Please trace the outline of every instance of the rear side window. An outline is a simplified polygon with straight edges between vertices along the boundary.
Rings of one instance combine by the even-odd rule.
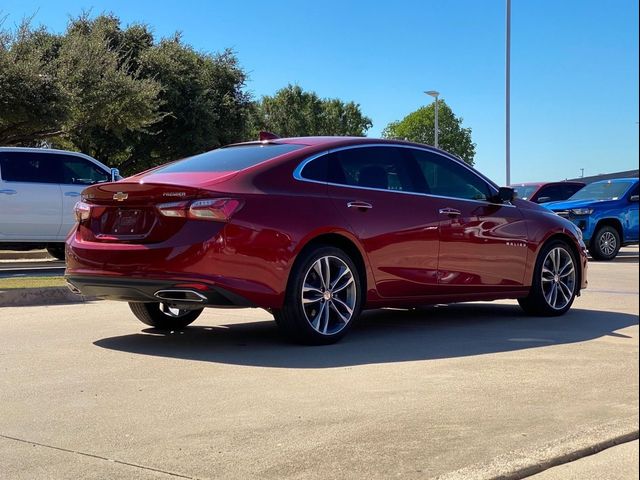
[[[329,181],[337,184],[376,189],[411,192],[415,191],[411,170],[411,162],[402,149],[391,147],[364,147],[343,150],[333,153],[328,159]]]
[[[481,178],[465,167],[440,155],[431,152],[420,150],[411,150],[414,157],[426,181],[425,193],[441,196],[472,200],[486,201],[491,197],[492,193],[487,183]]]
[[[54,154],[27,152],[4,152],[0,154],[0,174],[3,181],[16,182],[45,183],[61,183],[62,175],[61,162],[58,155]]]
[[[304,147],[303,145],[285,144],[252,144],[246,145],[220,148],[212,151],[186,158],[155,170],[154,173],[189,172],[227,172],[238,171],[258,164],[269,159],[274,158],[280,155],[294,151]]]
[[[90,185],[101,182],[105,182],[110,180],[110,173],[106,172],[93,163],[85,159],[71,156],[61,156],[63,159],[63,183],[68,184]]]

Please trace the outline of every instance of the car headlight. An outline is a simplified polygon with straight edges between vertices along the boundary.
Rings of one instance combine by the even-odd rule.
[[[589,215],[593,213],[593,208],[575,208],[577,209],[572,209],[571,212],[575,215]]]

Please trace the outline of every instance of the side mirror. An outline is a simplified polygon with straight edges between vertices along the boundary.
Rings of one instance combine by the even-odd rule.
[[[633,195],[630,197],[630,201],[633,202],[638,202],[640,198],[640,196],[636,194],[637,195]]]
[[[544,197],[539,197],[536,201],[536,203],[545,203],[551,201],[551,197],[543,196]]]
[[[113,182],[117,181],[122,178],[121,177],[119,173],[119,169],[115,168],[111,168],[110,173],[111,171],[111,181]]]
[[[512,202],[515,197],[515,189],[508,187],[500,187],[498,193],[494,198],[494,203],[503,203]]]

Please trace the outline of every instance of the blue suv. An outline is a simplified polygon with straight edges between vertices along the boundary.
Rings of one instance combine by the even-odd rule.
[[[639,182],[637,178],[624,178],[595,182],[586,186],[567,200],[542,204],[559,215],[572,221],[583,233],[584,240],[593,259],[600,260],[610,260],[615,258],[621,246],[639,243]]]

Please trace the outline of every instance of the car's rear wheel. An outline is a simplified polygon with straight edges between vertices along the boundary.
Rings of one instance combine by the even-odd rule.
[[[620,239],[620,235],[614,227],[610,226],[603,226],[597,230],[590,243],[589,252],[594,259],[608,261],[613,259],[616,257],[621,245]]]
[[[49,254],[55,258],[59,260],[65,260],[65,248],[64,244],[59,244],[61,245],[49,245],[46,249]]]
[[[326,246],[319,246],[304,252],[296,262],[292,270],[287,289],[283,308],[273,312],[276,322],[286,335],[297,342],[316,345],[334,343],[343,337],[349,330],[360,313],[362,302],[362,291],[359,273],[352,259],[343,251],[337,248]]]
[[[145,324],[163,330],[178,330],[186,327],[198,318],[204,309],[190,310],[185,310],[173,307],[164,303],[144,303],[130,302],[129,306],[131,310],[138,319]]]
[[[522,308],[529,314],[545,316],[556,316],[564,314],[571,307],[578,290],[578,263],[572,250],[564,241],[556,240],[544,246],[537,258],[531,289],[527,297],[518,300]]]

